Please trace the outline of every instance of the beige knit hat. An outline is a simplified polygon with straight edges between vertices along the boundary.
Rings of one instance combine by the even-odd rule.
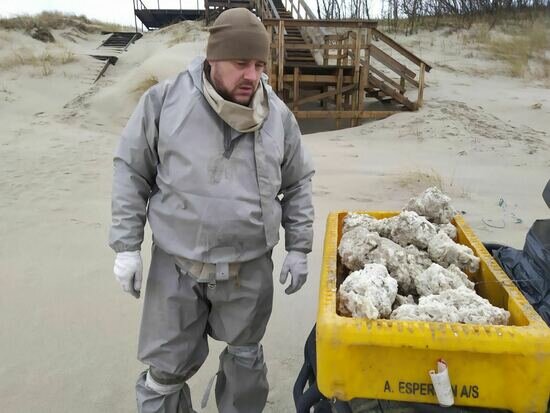
[[[215,21],[210,29],[210,34],[207,46],[207,59],[212,61],[221,60],[256,60],[267,62],[269,47],[269,40],[266,29],[257,17],[246,8],[232,8],[221,13]]]

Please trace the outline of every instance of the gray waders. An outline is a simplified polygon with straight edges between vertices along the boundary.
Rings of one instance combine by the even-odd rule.
[[[183,271],[177,269],[174,258],[157,247],[153,245],[152,260],[147,283],[139,341],[138,360],[150,366],[148,371],[141,374],[136,385],[138,412],[143,413],[193,413],[189,389],[186,382],[202,365],[208,354],[207,335],[229,344],[220,355],[220,364],[215,387],[215,393],[218,410],[223,413],[260,413],[265,405],[268,393],[267,371],[260,342],[264,334],[272,309],[273,288],[271,251],[252,261],[242,263],[237,277],[224,281],[217,281],[215,287],[209,287],[207,283],[199,283]]]

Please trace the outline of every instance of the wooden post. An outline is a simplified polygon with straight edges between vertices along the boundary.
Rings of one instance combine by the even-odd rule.
[[[418,96],[416,104],[416,109],[420,108],[422,106],[423,102],[424,79],[425,73],[425,64],[422,62],[420,65],[419,81]]]
[[[343,38],[341,39],[336,41],[337,43],[338,48],[337,55],[337,65],[339,68],[342,64],[342,58],[344,46],[344,40]]]
[[[369,84],[368,78],[370,74],[370,48],[372,40],[372,29],[368,27],[367,32],[366,42],[365,49],[365,57],[364,62],[365,60],[364,69],[365,73],[364,80],[364,88],[368,87],[368,82]]]
[[[280,19],[279,23],[278,44],[278,83],[277,92],[282,99],[283,95],[283,91],[284,85],[283,81],[284,69],[284,56],[285,52],[284,45],[284,21]]]
[[[273,52],[272,46],[273,40],[273,26],[269,25],[266,29],[268,31],[269,45],[267,60],[266,65],[266,71],[269,78],[269,82],[272,87],[273,87],[273,62],[272,58]]]
[[[132,12],[134,13],[135,25],[135,29],[136,33],[138,33],[137,18],[136,13],[135,15],[136,9],[136,5],[135,1],[137,0],[133,0],[133,10]]]
[[[295,66],[294,70],[294,74],[293,103],[293,111],[295,111],[299,110],[298,104],[299,96],[299,84],[300,68]]]
[[[358,111],[360,112],[364,111],[365,95],[365,89],[368,81],[369,65],[369,51],[368,46],[370,29],[367,29],[366,44],[362,46],[365,50],[365,56],[364,63],[361,68],[358,95]]]
[[[345,56],[345,65],[352,65],[353,67],[353,62],[348,52],[350,48],[351,49],[354,50],[354,44],[355,46],[354,38],[355,33],[352,31],[348,31],[347,44],[348,48],[346,49]]]
[[[320,102],[321,107],[325,108],[325,110],[328,106],[328,98],[322,98]],[[321,89],[320,94],[328,92],[329,88],[328,86],[321,86]]]
[[[338,74],[336,90],[336,109],[340,114],[342,110],[342,98],[343,98],[342,94],[343,72],[343,68],[339,67],[338,70]],[[340,128],[340,117],[337,117],[336,122],[336,128]]]
[[[359,103],[359,95],[361,94],[361,90],[359,89],[361,60],[360,56],[361,46],[361,29],[357,29],[355,33],[354,62],[354,70],[353,83],[357,86],[357,90],[353,92],[352,97],[352,111],[357,112],[359,109],[358,105]],[[350,121],[352,127],[357,125],[359,118],[352,118]]]

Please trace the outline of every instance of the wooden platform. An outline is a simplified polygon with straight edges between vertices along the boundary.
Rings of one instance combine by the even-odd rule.
[[[246,8],[254,12],[256,12],[257,3],[264,0],[227,0],[223,1],[217,0],[204,0],[205,13],[205,17],[207,24],[208,24],[215,20],[218,15],[225,10],[239,7]]]
[[[185,20],[195,20],[204,19],[205,15],[203,10],[183,10],[175,9],[177,10],[163,9],[139,9],[135,10],[135,14],[148,30],[156,29]]]

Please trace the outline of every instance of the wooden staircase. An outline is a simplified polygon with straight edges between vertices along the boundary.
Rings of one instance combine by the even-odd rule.
[[[300,63],[315,65],[316,63],[310,49],[291,49],[285,51],[285,60],[288,62]],[[288,27],[285,32],[284,37],[285,44],[296,45],[306,44],[306,40],[303,36],[300,29],[297,27]],[[286,10],[282,0],[273,0],[273,3],[281,19],[288,19],[292,20],[293,18],[292,14]]]
[[[351,119],[352,125],[357,124],[360,119],[384,117],[403,110],[416,110],[423,104],[424,74],[430,71],[430,65],[377,29],[377,22],[370,20],[318,20],[304,0],[257,0],[256,9],[271,37],[271,52],[268,63],[268,73],[272,87],[292,109],[297,118],[335,118],[338,124],[340,119]],[[366,110],[367,99],[374,99],[383,103],[386,110]],[[316,101],[322,110],[311,107]],[[418,92],[411,97],[411,90]]]
[[[130,45],[134,43],[142,37],[142,34],[137,32],[110,32],[110,36],[103,41],[96,49],[99,52],[89,55],[101,62],[99,70],[97,72],[93,83],[97,82],[104,74],[110,65],[115,65],[118,60],[118,55],[126,51]]]

